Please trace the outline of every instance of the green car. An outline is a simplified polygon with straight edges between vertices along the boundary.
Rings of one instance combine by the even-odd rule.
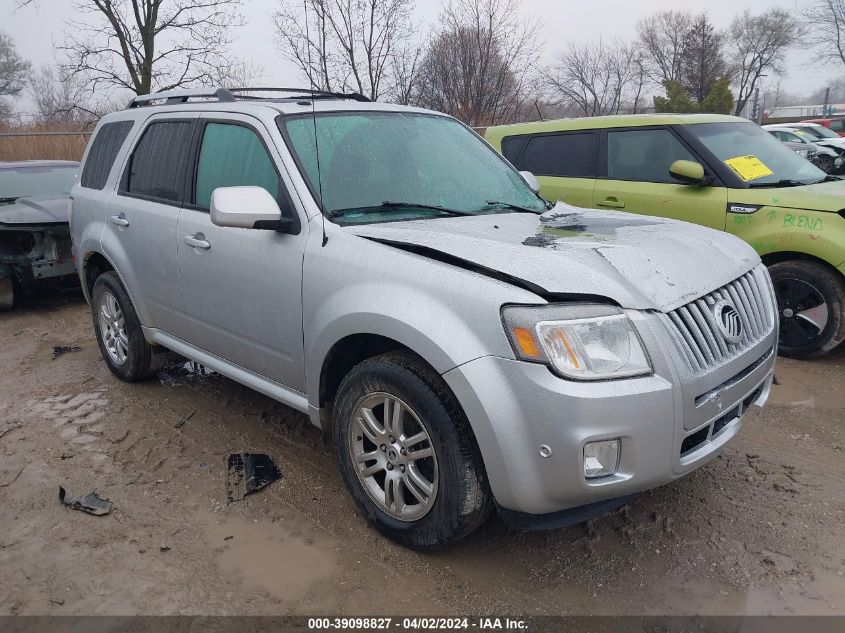
[[[544,198],[564,201],[575,206],[627,211],[688,221],[733,233],[752,244],[769,268],[780,304],[780,354],[800,358],[812,358],[830,351],[845,339],[845,180],[828,175],[783,145],[759,126],[743,118],[720,115],[633,115],[559,120],[492,127],[485,130],[486,139],[518,169],[535,174]]]

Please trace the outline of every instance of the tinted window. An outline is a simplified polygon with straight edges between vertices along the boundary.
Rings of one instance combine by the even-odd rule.
[[[514,166],[518,166],[521,160],[521,154],[531,137],[530,136],[522,135],[503,138],[501,144],[502,153]]]
[[[239,125],[210,123],[205,128],[198,162],[195,197],[195,204],[209,208],[212,191],[217,187],[236,186],[261,186],[277,199],[279,192],[279,178],[272,161],[260,139],[252,129]]]
[[[100,128],[92,142],[83,170],[81,178],[81,185],[87,188],[102,189],[105,185],[115,159],[133,124],[130,120],[105,124]]]
[[[830,129],[836,132],[841,132],[845,131],[845,122],[842,120],[830,120]]]
[[[596,173],[595,168],[595,135],[591,132],[579,133],[532,136],[518,159],[517,169],[529,171],[536,175],[571,177],[594,177]]]
[[[696,159],[669,130],[662,129],[650,129],[646,130],[634,130],[608,132],[608,164],[607,175],[609,179],[657,182],[677,182],[669,175],[669,167],[675,160],[685,160],[696,161]]]
[[[157,198],[170,201],[180,201],[181,192],[193,126],[193,122],[185,121],[161,121],[152,123],[146,130],[135,149],[129,166],[126,187],[129,193]]]

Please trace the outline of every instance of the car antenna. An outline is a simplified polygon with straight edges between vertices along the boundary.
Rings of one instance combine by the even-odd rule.
[[[312,121],[314,133],[315,147],[315,155],[317,171],[319,203],[321,213],[322,229],[322,247],[326,246],[328,239],[325,227],[325,212],[323,204],[323,197],[318,135],[317,131],[315,107],[315,99],[311,98],[312,117]],[[306,43],[308,54],[308,60],[309,70],[308,75],[311,89],[315,90],[316,88],[313,76],[313,66],[311,60],[311,48],[309,26],[307,0],[303,0],[303,6],[305,15],[306,37]]]

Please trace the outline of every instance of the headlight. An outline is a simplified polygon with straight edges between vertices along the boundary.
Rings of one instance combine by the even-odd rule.
[[[602,380],[645,375],[653,372],[648,356],[634,327],[622,310],[613,306],[597,304],[571,304],[538,306],[505,306],[502,311],[504,326],[517,357],[522,360],[547,364],[560,376],[578,380]]]

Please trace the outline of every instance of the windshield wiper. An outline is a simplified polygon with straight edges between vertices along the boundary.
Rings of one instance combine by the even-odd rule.
[[[19,200],[19,195],[14,197],[0,197],[0,204],[5,204],[14,203],[18,198]]]
[[[751,183],[747,186],[750,188],[781,187],[785,187],[802,186],[810,183],[808,183],[792,179],[782,179],[772,183],[767,182],[755,183]]]
[[[842,180],[842,177],[830,175],[826,175],[821,179],[809,184],[817,184],[825,182],[840,181]]]
[[[536,210],[532,209],[511,203],[500,201],[493,200],[489,200],[485,203],[490,207],[502,207],[518,212],[527,213],[531,213],[537,215],[543,212]]]
[[[431,205],[423,203],[418,203],[394,201],[385,200],[381,204],[364,207],[356,207],[334,210],[329,213],[329,217],[339,217],[359,212],[363,212],[382,209],[392,209],[396,208],[401,209],[407,208],[412,209],[433,210],[453,216],[461,216],[476,215],[471,212],[452,209],[436,205]]]

